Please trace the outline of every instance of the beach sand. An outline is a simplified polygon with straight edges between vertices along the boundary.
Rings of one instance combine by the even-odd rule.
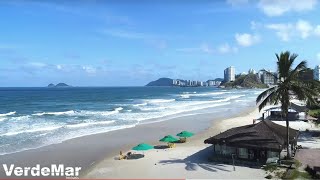
[[[168,134],[174,135],[183,130],[187,130],[198,134],[190,140],[195,143],[197,139],[199,144],[204,148],[203,139],[215,134],[213,132],[201,137],[201,132],[207,130],[209,126],[218,127],[215,123],[221,120],[244,115],[253,110],[254,106],[246,106],[248,107],[230,108],[225,108],[225,111],[220,113],[202,114],[198,114],[176,118],[166,121],[140,124],[135,127],[81,137],[72,139],[59,143],[35,149],[26,150],[24,151],[0,156],[1,162],[3,164],[14,164],[15,166],[26,167],[32,167],[38,164],[42,167],[49,167],[53,164],[62,164],[66,167],[82,167],[80,174],[85,174],[94,167],[98,163],[107,158],[113,158],[118,155],[120,150],[125,151],[138,144],[143,142],[153,144],[158,143],[159,139]],[[0,178],[8,178],[5,174],[3,168],[0,168]],[[220,127],[221,131],[222,131],[228,128]],[[228,127],[228,122],[226,122],[226,127]],[[10,178],[18,178],[13,176]]]
[[[213,121],[211,127],[189,139],[188,143],[178,144],[176,148],[168,149],[155,149],[144,152],[145,157],[140,159],[128,160],[117,160],[118,154],[107,157],[102,161],[94,165],[82,178],[163,178],[200,178],[237,179],[263,179],[265,176],[265,171],[258,169],[246,167],[236,166],[234,171],[232,165],[218,164],[208,162],[208,158],[212,151],[212,145],[204,144],[204,140],[230,128],[254,123],[253,120],[260,117],[259,111],[255,108],[254,110],[237,117],[217,121]],[[156,145],[162,145],[155,139],[149,144]],[[159,134],[158,139],[162,138]],[[180,128],[184,129],[183,126]]]

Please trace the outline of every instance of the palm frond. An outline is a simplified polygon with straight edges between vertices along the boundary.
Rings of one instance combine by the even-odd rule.
[[[276,97],[278,97],[276,93],[278,92],[276,91],[274,91],[270,93],[259,105],[259,111],[260,111],[267,105],[269,104],[267,103],[271,103],[271,104],[275,102]]]
[[[307,62],[306,61],[302,61],[295,67],[296,68],[289,73],[289,77],[287,79],[288,81],[292,81],[291,80],[296,78],[297,77],[302,73],[300,72],[304,72],[306,70],[307,66]]]
[[[270,88],[266,90],[260,94],[258,96],[256,99],[256,104],[257,104],[263,99],[271,93],[275,91],[276,90],[276,86],[271,88]]]

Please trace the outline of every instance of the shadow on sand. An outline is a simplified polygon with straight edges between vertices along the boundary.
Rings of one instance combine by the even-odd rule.
[[[168,149],[169,148],[168,145],[158,145],[154,146],[154,149]]]
[[[191,155],[184,159],[177,159],[163,160],[159,161],[159,164],[164,164],[162,165],[170,164],[174,164],[181,163],[186,165],[185,168],[188,171],[197,171],[198,168],[201,168],[208,171],[214,172],[221,171],[225,171],[230,172],[230,170],[225,169],[226,165],[208,161],[208,158],[212,152],[213,151],[211,146],[209,147],[208,147]]]
[[[146,155],[142,154],[131,154],[131,155],[127,157],[127,161],[128,160],[141,159],[142,158]]]

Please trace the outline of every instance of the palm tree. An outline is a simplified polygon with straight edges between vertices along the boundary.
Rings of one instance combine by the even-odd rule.
[[[302,74],[306,72],[307,68],[307,61],[302,61],[293,69],[293,64],[298,55],[296,54],[292,54],[288,51],[276,54],[277,60],[277,76],[267,71],[263,70],[266,73],[275,77],[276,81],[276,85],[266,90],[259,95],[256,100],[257,105],[259,102],[259,111],[269,104],[275,104],[281,103],[282,117],[286,118],[287,154],[287,158],[290,158],[289,145],[289,128],[288,111],[290,104],[290,98],[293,96],[300,100],[306,100],[311,103],[316,103],[313,97],[318,95],[318,90],[320,86],[318,81],[312,80],[305,80],[301,78]]]

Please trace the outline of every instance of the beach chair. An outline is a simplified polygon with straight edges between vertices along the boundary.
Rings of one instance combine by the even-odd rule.
[[[168,143],[168,147],[170,148],[174,148],[175,147],[175,143]]]
[[[179,142],[182,143],[186,143],[187,139],[188,138],[182,137],[180,139],[179,137]]]
[[[122,151],[120,151],[119,160],[127,159],[127,156],[123,155]]]

